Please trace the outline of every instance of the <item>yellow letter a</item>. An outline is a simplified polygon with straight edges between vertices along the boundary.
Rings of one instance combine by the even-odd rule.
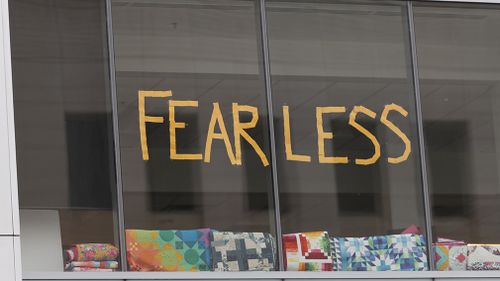
[[[211,150],[213,139],[219,139],[223,140],[227,151],[228,156],[230,160],[231,164],[236,165],[236,161],[225,125],[222,114],[220,108],[219,103],[215,102],[213,105],[213,110],[209,126],[206,143],[205,149],[204,162],[210,163],[211,155]],[[219,123],[220,133],[215,133],[215,129],[216,123]]]

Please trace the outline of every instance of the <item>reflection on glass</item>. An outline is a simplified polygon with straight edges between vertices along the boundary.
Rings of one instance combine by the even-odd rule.
[[[497,35],[500,24],[500,11],[497,6],[479,5],[454,5],[418,5],[415,10],[415,18],[422,98],[425,136],[428,156],[432,201],[434,240],[445,238],[464,241],[468,243],[500,243],[498,236],[500,229],[500,188],[499,184],[500,114],[499,108],[500,102],[500,39]]]
[[[348,4],[323,2],[270,1],[267,6],[269,31],[272,85],[276,129],[282,232],[292,233],[322,230],[334,237],[368,236],[398,234],[411,225],[419,226],[422,230],[412,229],[422,234],[424,222],[413,96],[409,72],[404,3],[383,1],[378,2],[356,1]],[[409,270],[424,270],[426,266]],[[372,268],[371,270],[388,270],[381,268]],[[338,270],[357,270],[344,268]]]
[[[269,152],[266,102],[260,52],[258,10],[254,1],[151,1],[147,2],[114,0],[113,5],[113,16],[119,119],[124,197],[125,223],[129,256],[129,270],[159,271],[216,270],[261,270],[248,264],[225,265],[214,256],[215,270],[205,258],[211,258],[200,254],[192,264],[186,257],[186,245],[182,246],[181,261],[171,263],[167,260],[147,261],[142,257],[149,242],[171,245],[183,234],[177,230],[197,230],[196,234],[204,238],[204,228],[220,231],[213,238],[246,241],[248,232],[264,233],[263,240],[269,232],[274,236],[271,176]],[[274,245],[269,245],[270,256],[261,259],[274,263],[276,246],[273,240]],[[155,254],[169,255],[169,249],[155,249]],[[225,231],[231,233],[217,236]]]
[[[111,265],[109,271],[117,267],[117,251],[111,244],[116,244],[112,200],[115,187],[115,176],[111,115],[109,100],[108,62],[106,44],[106,26],[104,1],[88,0],[84,1],[74,0],[39,1],[18,0],[10,2],[11,35],[15,117],[21,227],[22,261],[24,271],[63,271],[66,265],[67,271],[87,270],[86,266],[73,266],[65,251],[75,244],[90,243],[110,243],[106,247],[115,251],[107,259]]]

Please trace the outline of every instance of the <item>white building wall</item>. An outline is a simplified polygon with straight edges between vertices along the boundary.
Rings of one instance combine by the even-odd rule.
[[[1,40],[0,49],[0,250],[0,276],[1,280],[10,281],[21,281],[20,250],[20,244],[19,213],[17,193],[17,181],[14,126],[13,99],[10,48],[9,18],[8,7],[8,0],[0,0],[0,36]]]

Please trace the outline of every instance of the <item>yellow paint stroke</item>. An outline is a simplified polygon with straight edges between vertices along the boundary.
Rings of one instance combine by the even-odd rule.
[[[398,105],[393,103],[385,106],[383,111],[381,115],[381,122],[385,125],[392,131],[402,140],[405,145],[405,149],[402,155],[398,157],[388,157],[388,162],[392,164],[397,164],[403,162],[407,160],[411,152],[411,143],[408,137],[396,126],[392,122],[387,119],[389,112],[393,110],[398,112],[405,117],[408,117],[408,112],[402,107]]]
[[[376,117],[376,113],[365,107],[361,106],[354,106],[354,107],[350,114],[349,119],[349,125],[355,128],[368,138],[372,143],[374,147],[374,152],[372,156],[366,159],[355,159],[355,164],[360,165],[367,165],[374,164],[380,157],[381,151],[380,144],[374,135],[365,128],[356,122],[356,117],[358,113],[363,113],[368,116],[374,119]]]
[[[333,139],[334,135],[333,132],[325,132],[323,125],[323,114],[334,113],[342,113],[346,112],[346,107],[340,106],[334,107],[316,107],[316,122],[318,138],[318,152],[319,162],[322,163],[344,164],[348,163],[348,157],[336,157],[332,156],[328,157],[325,154],[324,141],[327,139]]]
[[[270,165],[266,156],[262,150],[258,145],[254,139],[244,130],[247,129],[255,128],[258,121],[258,108],[246,105],[239,105],[236,103],[232,103],[233,122],[235,143],[236,159],[237,165],[241,165],[241,137],[243,137],[253,148],[257,154],[260,158],[264,166]],[[239,113],[244,111],[252,113],[252,117],[251,122],[241,123],[239,119]]]
[[[213,108],[212,115],[210,120],[205,148],[204,162],[209,163],[211,158],[211,151],[213,139],[218,139],[223,140],[225,145],[228,156],[230,160],[231,164],[236,165],[236,160],[229,137],[227,132],[222,113],[221,112],[220,107],[218,102],[213,103]],[[217,123],[220,129],[220,133],[215,133],[215,127]]]
[[[311,157],[307,155],[293,154],[292,146],[291,141],[291,130],[290,126],[289,107],[287,106],[283,106],[282,108],[283,112],[284,132],[284,139],[285,145],[286,159],[291,161],[310,162],[311,162]]]
[[[198,107],[198,101],[184,100],[169,100],[169,124],[170,146],[170,159],[179,160],[202,160],[203,157],[201,153],[197,154],[177,154],[176,137],[176,129],[182,129],[186,127],[186,122],[176,122],[175,117],[175,107]]]
[[[142,155],[142,159],[145,161],[149,160],[149,153],[147,139],[146,126],[146,122],[153,123],[163,123],[165,118],[158,116],[147,116],[145,113],[145,98],[148,97],[162,98],[169,97],[173,95],[171,91],[156,91],[138,90],[138,103],[139,121],[140,139]]]

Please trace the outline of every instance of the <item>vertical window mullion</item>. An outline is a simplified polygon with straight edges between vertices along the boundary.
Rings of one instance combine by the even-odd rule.
[[[417,126],[419,154],[420,160],[420,168],[422,185],[422,189],[424,209],[425,225],[427,240],[427,250],[430,270],[435,270],[432,242],[433,241],[432,224],[432,218],[430,198],[429,183],[425,145],[425,140],[424,136],[422,108],[419,77],[416,44],[415,25],[414,20],[413,1],[407,1],[407,25],[409,37],[409,46],[411,62],[411,67],[412,81],[414,93],[416,118]]]
[[[115,53],[113,39],[112,10],[112,5],[111,0],[106,0],[106,22],[108,46],[108,58],[110,81],[110,86],[112,109],[113,132],[114,152],[116,184],[116,188],[114,196],[114,209],[113,211],[115,224],[117,224],[121,267],[122,271],[126,271],[127,269],[126,249],[124,216],[123,197],[123,189],[122,176],[121,161],[120,142],[117,99],[116,82]]]
[[[273,185],[273,196],[274,218],[276,238],[279,263],[279,270],[283,271],[284,269],[283,261],[284,261],[283,257],[281,222],[281,218],[279,194],[278,171],[276,157],[276,146],[274,120],[271,77],[270,68],[269,45],[267,29],[266,0],[259,0],[259,6],[261,34],[261,44],[265,84],[268,118],[268,126],[270,134],[271,169]]]

